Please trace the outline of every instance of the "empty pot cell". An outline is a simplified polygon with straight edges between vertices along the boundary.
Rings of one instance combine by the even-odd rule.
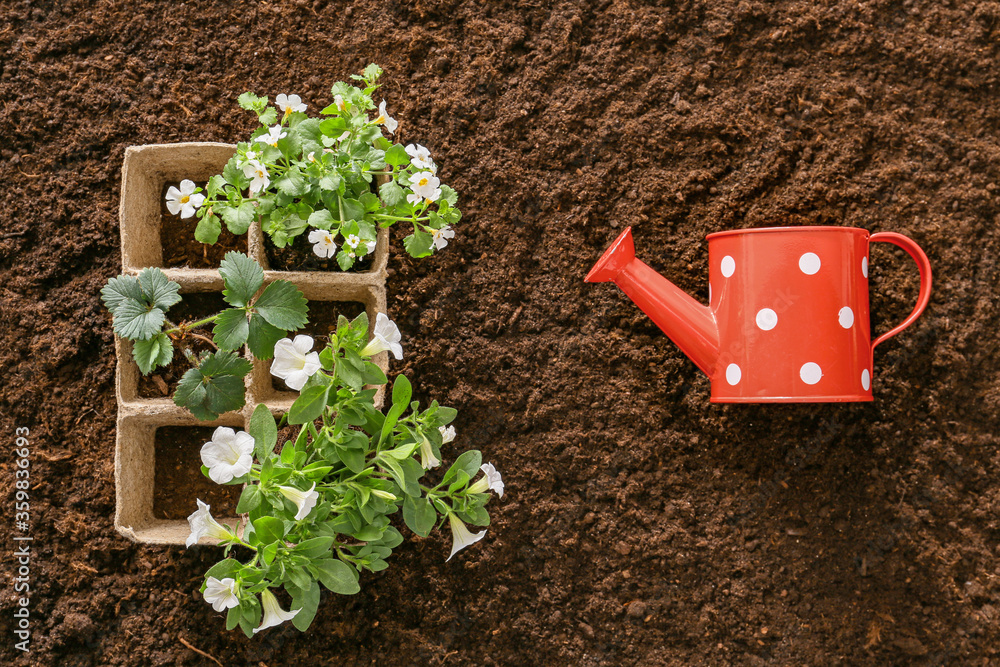
[[[339,315],[345,316],[348,320],[352,320],[366,310],[365,304],[359,302],[315,301],[309,301],[309,321],[301,330],[289,333],[288,337],[294,340],[296,335],[310,335],[314,340],[313,351],[319,352],[329,343],[331,331],[335,331]],[[273,388],[278,391],[290,391],[282,379],[271,376]],[[269,373],[272,360],[266,360],[265,364]]]
[[[158,367],[148,376],[140,375],[138,386],[139,396],[143,398],[161,398],[173,395],[178,383],[186,371],[192,367],[175,343],[173,361],[167,367]],[[220,294],[212,292],[182,294],[182,301],[168,309],[167,318],[176,325],[183,323],[192,323],[216,314],[229,307]],[[192,351],[196,356],[206,351],[211,351],[216,348],[206,339],[211,339],[212,324],[208,324],[188,333],[177,341]]]
[[[238,485],[229,486],[217,484],[202,474],[200,452],[203,445],[212,439],[215,427],[163,426],[156,429],[154,440],[155,452],[154,469],[153,518],[172,520],[185,519],[197,509],[197,499],[201,500],[210,506],[212,515],[217,518],[234,517],[242,486]]]
[[[171,214],[166,205],[167,190],[172,186],[179,187],[179,182],[168,182],[163,185],[160,200],[160,235],[163,257],[163,267],[168,268],[182,267],[189,268],[217,268],[227,252],[236,251],[244,254],[248,253],[248,235],[236,236],[221,222],[222,230],[216,243],[212,245],[204,244],[195,239],[194,232],[199,220],[196,216],[183,219],[178,215]],[[198,183],[199,187],[204,187],[204,183]]]

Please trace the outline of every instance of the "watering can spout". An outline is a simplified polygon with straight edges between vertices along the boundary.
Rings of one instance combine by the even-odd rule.
[[[636,257],[630,226],[618,238],[607,250],[586,276],[585,282],[614,282],[642,310],[654,321],[657,325],[703,372],[712,377],[719,357],[719,332],[715,317],[711,309],[698,302]]]

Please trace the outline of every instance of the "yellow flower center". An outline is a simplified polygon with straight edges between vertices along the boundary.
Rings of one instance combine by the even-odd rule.
[[[375,121],[375,124],[381,124],[385,123],[386,119],[384,115],[380,115]]]
[[[185,195],[181,197],[180,202],[180,203],[185,204],[189,202],[190,200],[190,196],[186,195]]]
[[[429,179],[425,177],[418,182],[418,186],[421,187],[425,186],[429,183]]]

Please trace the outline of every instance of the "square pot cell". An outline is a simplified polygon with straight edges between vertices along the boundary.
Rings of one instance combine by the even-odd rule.
[[[216,519],[232,527],[236,526],[235,509],[241,487],[217,485],[203,476],[200,470],[200,450],[217,426],[224,425],[238,430],[244,428],[244,417],[239,414],[226,415],[214,422],[198,422],[193,416],[148,409],[126,415],[119,415],[115,460],[116,500],[115,526],[118,531],[134,541],[156,544],[184,544],[190,532],[186,517],[197,509],[197,497],[209,504]]]
[[[189,178],[201,187],[213,175],[221,172],[225,164],[233,155],[236,147],[230,144],[200,142],[138,146],[126,148],[122,177],[120,211],[123,269],[127,272],[136,272],[146,267],[168,268],[174,265],[167,260],[187,262],[184,246],[172,247],[188,235],[193,243],[193,231],[196,219],[181,220],[167,212],[164,199],[167,188]],[[249,252],[247,237],[237,238],[239,251]],[[218,272],[204,268],[206,273],[218,280]],[[195,256],[202,251],[196,248]]]

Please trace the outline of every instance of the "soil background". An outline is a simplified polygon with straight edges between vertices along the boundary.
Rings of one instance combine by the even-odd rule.
[[[1000,663],[1000,457],[998,453],[1000,237],[998,51],[1000,4],[969,0],[574,2],[425,0],[372,2],[12,2],[0,1],[0,239],[2,571],[0,663],[43,665],[206,665],[184,642],[228,665],[983,665]],[[384,95],[400,127],[395,138],[428,146],[466,214],[453,241],[431,260],[411,261],[393,237],[388,309],[404,334],[405,357],[391,371],[408,373],[421,400],[436,399],[459,408],[458,437],[445,458],[475,446],[503,473],[507,488],[486,539],[447,562],[449,535],[407,540],[384,573],[364,575],[362,593],[346,599],[325,594],[317,620],[304,636],[287,625],[252,639],[230,632],[196,590],[217,549],[135,546],[113,531],[114,355],[111,326],[97,291],[120,267],[117,211],[123,150],[132,144],[241,140],[252,122],[233,102],[240,92],[299,93],[313,111],[329,103],[329,86],[374,61],[386,68]],[[633,225],[638,255],[703,301],[707,294],[706,234],[717,230],[788,224],[846,225],[908,234],[928,252],[937,278],[931,305],[914,327],[877,349],[873,404],[711,406],[708,380],[612,285],[584,285],[584,274],[625,225]],[[20,425],[31,433],[31,654],[14,651],[14,431]],[[916,297],[916,270],[903,253],[877,245],[872,251],[873,327],[883,332],[908,315]]]

